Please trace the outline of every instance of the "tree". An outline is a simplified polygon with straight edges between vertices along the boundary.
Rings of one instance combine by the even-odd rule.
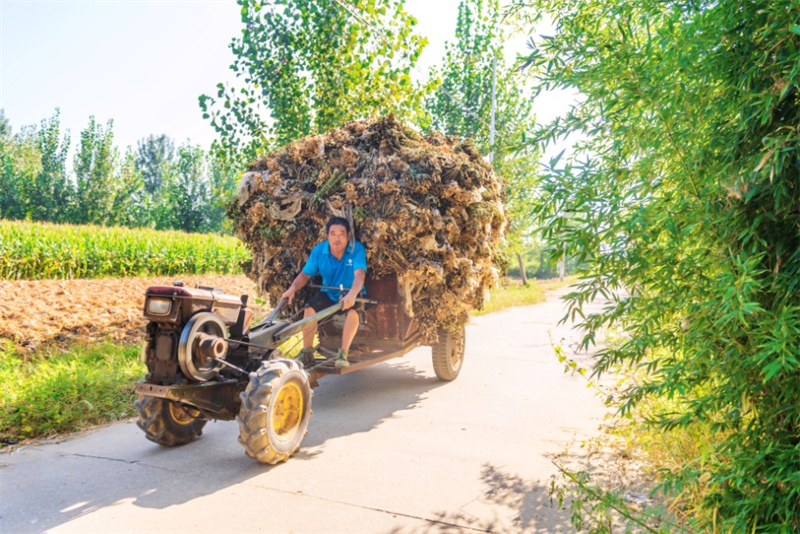
[[[111,210],[119,188],[114,178],[114,173],[117,162],[118,154],[113,142],[113,121],[109,120],[105,128],[96,122],[95,118],[91,115],[88,127],[80,133],[80,144],[74,160],[74,168],[77,184],[75,210],[71,218],[72,222],[85,223],[106,224],[113,215]]]
[[[187,142],[175,153],[173,141],[165,135],[151,135],[139,142],[136,153],[129,148],[121,158],[113,142],[113,121],[101,126],[92,116],[87,127],[81,132],[78,150],[74,157],[74,177],[65,169],[70,135],[61,135],[58,108],[52,118],[41,121],[40,126],[27,126],[14,135],[9,121],[0,109],[0,217],[81,224],[120,225],[132,227],[148,226],[160,229],[180,229],[193,232],[225,232],[225,201],[235,193],[239,171],[225,160],[209,160],[202,149]]]
[[[511,220],[506,251],[516,255],[524,281],[525,272],[521,256],[532,230],[531,206],[538,173],[538,148],[522,141],[526,133],[533,129],[534,121],[531,96],[525,89],[525,79],[507,65],[503,55],[503,43],[506,36],[500,24],[497,0],[461,0],[454,42],[447,43],[444,64],[440,73],[441,89],[427,98],[426,104],[429,117],[429,129],[441,131],[446,134],[473,138],[482,153],[493,155],[492,163],[496,173],[507,181],[505,206]],[[490,143],[490,128],[493,82],[496,86],[496,140],[493,147]]]
[[[11,124],[5,116],[3,110],[0,110],[0,217],[10,219],[25,219],[28,213],[28,184],[33,183],[40,170],[41,161],[34,133],[30,129],[24,130],[18,134],[13,134]]]
[[[563,239],[569,252],[580,258],[583,281],[569,297],[573,315],[598,294],[612,299],[602,311],[585,316],[587,347],[602,328],[625,327],[626,340],[599,351],[596,374],[621,365],[646,371],[645,377],[625,394],[622,412],[636,409],[645,398],[669,397],[671,408],[654,414],[654,422],[666,431],[702,423],[711,428],[698,456],[664,477],[663,486],[670,496],[699,495],[700,528],[728,532],[797,532],[800,528],[800,455],[797,448],[800,431],[800,353],[800,169],[796,163],[800,146],[799,29],[796,4],[785,0],[719,1],[623,0],[536,0],[515,6],[521,16],[547,12],[556,22],[556,34],[537,43],[526,64],[539,70],[543,87],[577,89],[583,96],[566,117],[539,131],[538,140],[555,139],[577,131],[588,135],[575,158],[545,173],[537,213],[551,239]]]
[[[242,35],[230,44],[236,59],[231,66],[242,83],[240,89],[219,84],[216,96],[201,95],[200,106],[221,137],[218,149],[238,161],[252,159],[266,150],[307,135],[328,130],[349,120],[369,115],[394,113],[403,118],[411,118],[420,112],[424,95],[431,86],[419,87],[411,80],[411,72],[427,40],[411,32],[417,21],[403,10],[404,0],[277,0],[261,3],[250,0],[239,0],[244,28]]]
[[[440,75],[441,81],[440,89],[429,96],[425,106],[430,116],[430,129],[439,131],[447,135],[456,135],[462,137],[472,137],[488,155],[489,149],[489,124],[492,96],[493,74],[495,64],[499,64],[498,87],[498,102],[503,102],[506,91],[515,91],[516,87],[507,83],[512,71],[506,67],[502,52],[503,35],[498,23],[498,4],[496,0],[463,0],[459,3],[455,42],[446,42],[444,63],[440,71],[434,69],[434,75]]]
[[[175,163],[168,168],[168,172],[164,176],[163,193],[157,207],[156,214],[156,229],[178,229],[188,232],[203,233],[211,230],[208,218],[211,211],[212,201],[212,192],[206,173],[205,156],[203,150],[198,146],[192,146],[188,142],[179,148]]]
[[[61,138],[60,125],[60,110],[56,109],[53,117],[42,121],[36,136],[41,160],[41,168],[26,194],[28,201],[28,215],[32,220],[58,222],[67,222],[69,217],[69,209],[73,199],[74,187],[67,172],[66,163],[70,142],[70,138],[68,130]]]
[[[165,167],[173,162],[175,150],[173,141],[167,135],[163,134],[158,136],[150,135],[146,139],[138,141],[135,159],[136,167],[143,179],[145,191],[152,196],[157,194],[161,187],[163,182],[163,176]]]
[[[506,198],[504,202],[510,221],[510,225],[507,232],[504,250],[516,257],[523,285],[528,283],[526,274],[527,264],[523,259],[523,254],[533,249],[537,240],[534,235],[535,221],[533,214],[533,207],[536,201],[536,190],[539,178],[539,165],[538,160],[540,152],[537,147],[525,146],[512,146],[507,149],[511,152],[505,157],[501,157],[495,166],[497,174],[504,177],[506,184]],[[545,272],[540,269],[537,274]],[[521,130],[518,134],[525,134]]]
[[[147,192],[144,178],[136,162],[137,155],[133,153],[129,147],[115,172],[114,179],[117,186],[107,223],[109,224],[133,227],[149,226],[153,219],[152,213],[154,204],[153,199]]]
[[[235,196],[242,169],[230,165],[219,153],[212,150],[207,156],[207,169],[212,195],[211,203],[209,207],[208,222],[211,232],[232,233],[232,227],[226,213],[226,206]]]

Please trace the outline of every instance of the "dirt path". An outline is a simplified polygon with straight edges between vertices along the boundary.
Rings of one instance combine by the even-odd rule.
[[[309,432],[298,454],[285,463],[271,468],[246,459],[238,442],[236,422],[211,422],[198,442],[171,450],[148,442],[132,421],[112,425],[60,443],[23,447],[0,458],[0,532],[340,532],[405,533],[483,532],[534,533],[571,532],[568,511],[552,509],[547,491],[556,469],[551,461],[568,447],[596,434],[606,409],[582,376],[566,374],[551,349],[551,340],[561,340],[569,353],[578,336],[566,326],[555,326],[562,314],[558,291],[549,295],[548,302],[474,318],[467,328],[466,360],[461,375],[453,383],[438,382],[433,373],[429,349],[423,347],[398,360],[339,377],[326,377],[316,390]],[[587,356],[577,357],[585,365]]]
[[[251,296],[250,307],[255,307],[255,285],[245,276],[184,276],[83,280],[53,280],[19,281],[0,280],[0,340],[9,339],[23,352],[34,351],[46,344],[95,341],[107,337],[117,342],[138,343],[143,339],[146,322],[142,316],[145,289],[153,285],[170,285],[176,280],[181,280],[191,287],[198,285],[221,288],[233,295],[247,294]]]

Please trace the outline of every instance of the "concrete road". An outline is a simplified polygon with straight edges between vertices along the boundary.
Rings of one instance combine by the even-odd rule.
[[[555,327],[564,310],[558,292],[551,293],[546,303],[474,318],[467,328],[466,360],[460,376],[453,383],[440,382],[434,377],[429,348],[419,348],[405,357],[344,376],[324,378],[315,392],[310,430],[298,454],[279,466],[263,466],[247,458],[237,440],[238,430],[236,422],[209,422],[201,439],[184,447],[164,448],[147,441],[133,421],[114,424],[59,443],[23,447],[0,457],[0,532],[280,532],[448,533],[485,531],[523,533],[570,532],[569,512],[552,509],[547,490],[555,468],[549,459],[563,451],[567,445],[595,434],[606,408],[582,376],[565,374],[550,345],[563,337],[571,347],[579,336],[567,326]]]

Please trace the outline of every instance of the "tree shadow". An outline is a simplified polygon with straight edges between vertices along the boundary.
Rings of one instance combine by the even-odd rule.
[[[431,533],[453,533],[476,532],[535,534],[566,532],[574,532],[574,527],[570,524],[570,511],[560,508],[556,501],[551,501],[549,493],[551,482],[529,481],[517,475],[507,473],[492,464],[484,464],[480,473],[480,478],[485,487],[483,494],[457,511],[441,511],[434,514],[434,519],[429,520],[429,528],[424,532]],[[401,528],[392,530],[391,534],[409,534],[413,531]]]

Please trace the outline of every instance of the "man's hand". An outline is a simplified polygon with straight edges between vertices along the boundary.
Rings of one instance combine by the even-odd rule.
[[[296,291],[291,287],[285,291],[281,296],[279,300],[287,299],[289,304],[291,304],[294,298],[295,294]]]
[[[281,295],[281,299],[287,299],[289,304],[292,303],[296,292],[304,287],[311,277],[301,271],[297,276],[289,288]]]
[[[364,269],[359,269],[354,272],[354,279],[350,291],[341,298],[343,305],[343,310],[346,310],[354,306],[356,298],[357,298],[364,284],[366,274]]]
[[[343,305],[342,310],[346,310],[354,306],[357,297],[357,293],[354,294],[351,290],[341,298]]]

